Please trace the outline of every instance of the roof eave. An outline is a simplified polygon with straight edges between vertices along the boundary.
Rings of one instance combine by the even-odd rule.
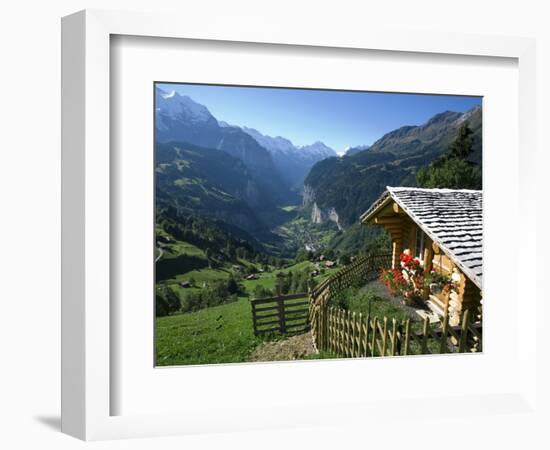
[[[390,197],[400,206],[410,219],[428,235],[432,241],[436,243],[438,246],[453,263],[481,290],[482,288],[482,282],[455,254],[449,249],[447,247],[435,233],[421,221],[399,197],[391,192],[391,188],[389,188]]]
[[[371,206],[371,207],[360,216],[360,223],[366,224],[370,222],[378,212],[388,204],[392,199],[391,193],[389,190],[385,190],[382,194]]]

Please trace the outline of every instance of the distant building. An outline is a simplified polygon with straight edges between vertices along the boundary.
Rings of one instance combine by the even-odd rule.
[[[186,281],[188,280],[180,282],[180,287],[185,288],[190,288],[191,286],[191,285],[190,281]]]

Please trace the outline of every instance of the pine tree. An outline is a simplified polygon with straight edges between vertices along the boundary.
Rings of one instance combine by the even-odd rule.
[[[449,147],[449,157],[464,160],[471,154],[473,147],[472,131],[469,127],[467,123],[463,123],[459,128],[457,133],[457,137]]]
[[[474,189],[482,189],[482,177],[481,168],[466,158],[472,153],[473,147],[472,131],[465,122],[459,127],[455,140],[450,144],[448,152],[435,160],[427,167],[419,169],[416,176],[416,180],[419,187],[428,188]]]

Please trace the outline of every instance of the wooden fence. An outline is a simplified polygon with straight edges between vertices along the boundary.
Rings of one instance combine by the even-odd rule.
[[[423,321],[401,320],[364,316],[328,305],[334,305],[347,288],[362,285],[377,278],[382,269],[391,267],[391,254],[368,255],[359,258],[311,290],[310,295],[309,316],[313,340],[318,350],[330,352],[341,357],[360,357],[459,352],[477,352],[482,350],[482,323],[477,311],[466,311],[462,313],[459,326],[449,326],[447,317],[442,318],[440,322],[430,323],[427,317]]]
[[[320,307],[312,325],[312,334],[318,350],[329,352],[340,357],[361,357],[386,356],[459,352],[482,352],[482,329],[481,322],[474,322],[473,315],[469,310],[463,312],[461,318],[461,325],[452,327],[448,325],[448,315],[439,322],[430,324],[428,317],[415,323],[409,319],[402,321],[391,319],[365,316],[341,309],[332,307]]]
[[[290,295],[266,298],[256,299],[251,300],[254,334],[257,335],[268,333],[278,333],[288,335],[303,333],[309,330],[308,306],[309,304],[307,293],[300,293]]]
[[[315,308],[321,306],[326,306],[329,300],[335,300],[346,289],[353,286],[361,285],[374,280],[379,276],[381,270],[390,267],[392,262],[392,254],[369,254],[358,258],[351,264],[346,266],[311,290],[310,295],[310,320],[314,320]]]

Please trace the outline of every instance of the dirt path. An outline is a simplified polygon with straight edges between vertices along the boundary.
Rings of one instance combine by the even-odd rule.
[[[156,259],[155,258],[155,263],[159,261],[163,254],[163,250],[162,247],[157,247],[159,251],[159,253]]]
[[[273,342],[267,342],[260,345],[254,350],[250,357],[250,361],[283,361],[303,359],[308,356],[315,354],[315,351],[310,332],[298,335],[296,335],[284,340]]]

